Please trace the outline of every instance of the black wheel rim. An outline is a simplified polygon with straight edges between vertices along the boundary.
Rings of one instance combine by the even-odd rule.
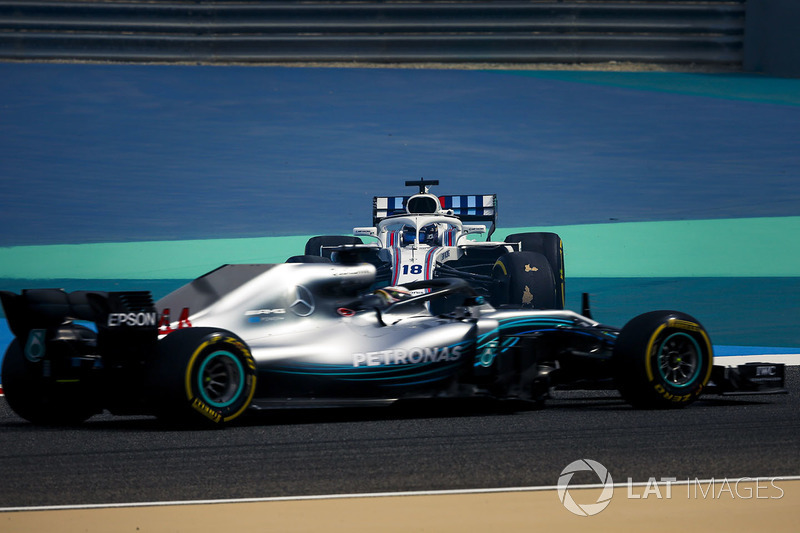
[[[237,401],[241,395],[244,388],[245,373],[242,364],[236,356],[227,350],[221,350],[212,353],[205,358],[198,371],[198,387],[203,400],[210,405],[217,408],[229,407]]]
[[[657,363],[662,379],[671,386],[679,388],[691,386],[698,378],[701,369],[702,353],[696,340],[689,334],[682,332],[676,332],[666,337],[661,343],[657,355]]]

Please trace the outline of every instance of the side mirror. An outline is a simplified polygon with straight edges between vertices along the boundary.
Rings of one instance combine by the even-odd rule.
[[[480,234],[485,233],[487,229],[485,225],[463,225],[463,234]]]

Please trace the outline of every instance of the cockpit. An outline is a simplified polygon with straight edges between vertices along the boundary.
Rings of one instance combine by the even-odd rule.
[[[415,227],[410,225],[404,225],[402,231],[402,236],[401,245],[404,246],[410,245],[415,243],[431,246],[441,246],[441,239],[439,235],[439,229],[437,224],[426,224],[417,231]]]
[[[378,235],[384,237],[384,246],[391,247],[426,246],[432,247],[445,246],[455,246],[462,228],[459,220],[449,217],[434,217],[439,220],[432,221],[430,216],[420,217],[406,216],[393,219],[386,219],[379,226]]]

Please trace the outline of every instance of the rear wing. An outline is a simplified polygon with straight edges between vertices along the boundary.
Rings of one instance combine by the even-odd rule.
[[[4,308],[9,328],[21,345],[25,347],[26,358],[34,363],[46,355],[46,345],[61,335],[60,329],[72,320],[94,322],[97,332],[96,344],[97,354],[102,354],[109,369],[128,361],[142,361],[146,355],[156,353],[158,326],[158,315],[149,291],[106,292],[86,291],[66,292],[60,289],[26,289],[20,294],[0,290],[0,299]],[[55,351],[50,355],[59,357],[67,352]]]
[[[463,222],[486,222],[491,223],[490,235],[495,228],[497,219],[497,204],[496,195],[460,195],[438,196],[439,201],[443,210],[449,211]],[[373,225],[377,225],[384,218],[395,215],[406,214],[406,205],[411,195],[403,196],[373,197]]]
[[[76,320],[94,322],[99,333],[104,337],[112,332],[141,331],[151,332],[155,340],[158,322],[158,316],[150,293],[146,291],[111,292],[79,291],[68,293],[60,289],[24,289],[20,295],[7,291],[0,291],[0,297],[11,332],[24,344],[30,336],[32,331],[37,330],[51,334],[68,321]]]

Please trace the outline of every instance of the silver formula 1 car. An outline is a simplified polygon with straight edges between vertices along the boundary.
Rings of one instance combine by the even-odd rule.
[[[44,289],[0,293],[14,339],[3,360],[2,379],[8,404],[19,415],[34,423],[77,423],[105,409],[115,414],[151,414],[171,420],[226,424],[252,408],[372,405],[407,399],[480,396],[540,404],[553,387],[596,387],[614,383],[628,402],[639,408],[685,407],[708,389],[773,392],[783,386],[783,366],[770,364],[743,365],[735,369],[714,367],[710,337],[696,319],[676,311],[656,311],[634,318],[622,330],[599,324],[588,316],[570,311],[491,307],[465,280],[445,278],[406,283],[410,295],[371,293],[377,271],[372,264],[284,264],[272,265],[226,265],[195,280],[154,303],[149,292],[99,292]],[[435,316],[430,309],[434,300],[459,297],[453,311]]]

